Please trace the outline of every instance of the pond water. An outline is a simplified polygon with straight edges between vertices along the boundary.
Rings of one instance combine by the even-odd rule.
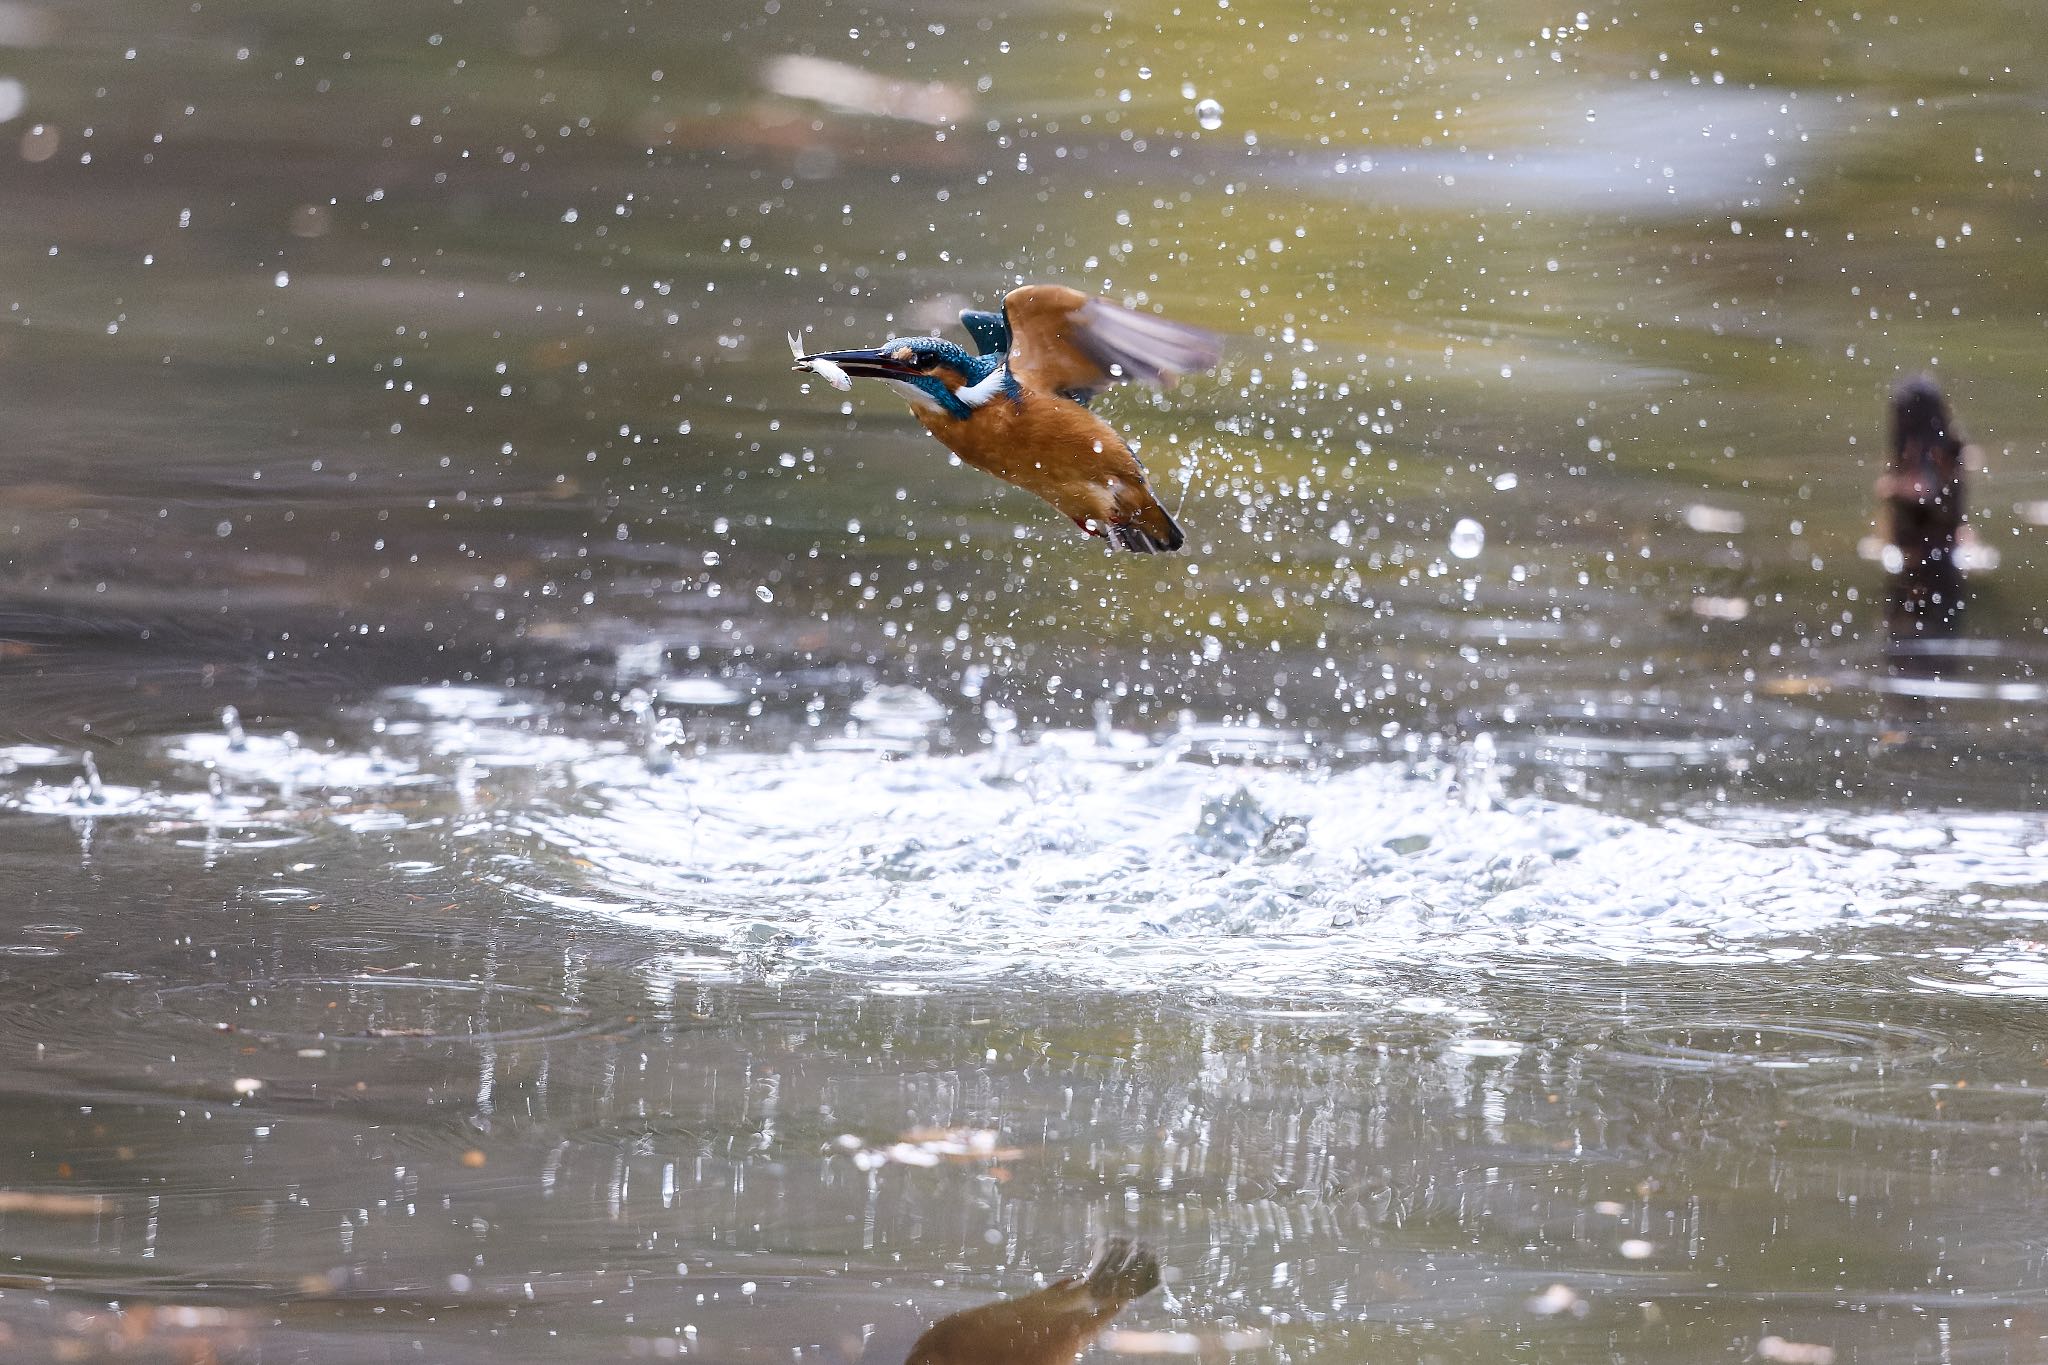
[[[1083,1268],[1108,1237],[1140,1237],[1166,1267],[1096,1356],[1289,1361],[2038,1360],[2048,1339],[2048,783],[2042,218],[2048,66],[2032,9],[1650,4],[1540,15],[1502,2],[1372,9],[1225,0],[1170,6],[514,2],[133,5],[0,2],[0,759],[0,1358],[26,1360],[898,1362],[937,1317]],[[950,462],[892,397],[790,373],[785,334],[828,348],[938,328],[1021,280],[1059,280],[1227,334],[1223,366],[1167,393],[1105,396],[1190,533],[1182,555],[1113,556],[1036,500]],[[1935,375],[1982,454],[1969,511],[1986,560],[1959,638],[1887,651],[1873,499],[1893,381]]]

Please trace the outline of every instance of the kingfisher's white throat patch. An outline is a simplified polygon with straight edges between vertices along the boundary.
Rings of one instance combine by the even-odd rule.
[[[885,378],[884,382],[894,389],[914,406],[936,411],[943,411],[943,407],[933,396],[917,385],[905,380],[890,378]]]

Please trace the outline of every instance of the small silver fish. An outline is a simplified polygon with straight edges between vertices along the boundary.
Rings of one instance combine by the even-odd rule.
[[[822,359],[806,359],[802,346],[795,334],[787,334],[787,340],[793,356],[799,363],[797,368],[806,369],[822,378],[834,388],[843,391],[851,391],[851,378],[835,363]]]

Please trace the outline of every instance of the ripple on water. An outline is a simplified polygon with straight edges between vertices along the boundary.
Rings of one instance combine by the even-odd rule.
[[[358,975],[291,977],[245,984],[225,983],[172,987],[157,993],[158,1009],[191,1025],[280,1043],[370,1045],[391,1042],[472,1044],[569,1038],[628,1026],[623,1018],[599,1019],[569,1001],[527,988],[451,979]]]
[[[1900,1080],[1821,1086],[1795,1091],[1788,1100],[1802,1114],[1855,1126],[1911,1130],[1933,1135],[1948,1133],[1993,1137],[2048,1134],[2048,1087],[1995,1083],[1973,1084],[1966,1081],[1914,1081]]]
[[[417,763],[373,747],[366,752],[347,749],[309,749],[293,735],[231,734],[209,730],[176,737],[167,742],[167,756],[178,763],[195,766],[235,784],[280,791],[312,790],[326,792],[374,791],[427,784],[441,779],[421,769]]]
[[[542,714],[545,709],[541,701],[494,688],[444,683],[390,688],[381,695],[399,708],[418,712],[437,720],[503,720],[528,718]]]
[[[1873,1063],[1891,1064],[1938,1055],[1945,1048],[1940,1036],[1924,1030],[1875,1022],[1824,1019],[1794,1021],[1728,1017],[1616,1029],[1602,1051],[1608,1061],[1660,1068],[1707,1071],[1775,1070],[1854,1070]]]
[[[682,706],[722,707],[737,705],[746,700],[745,694],[728,683],[709,676],[680,676],[663,679],[654,685],[654,695],[659,701]]]
[[[1601,771],[1702,768],[1730,772],[1739,771],[1752,755],[1749,743],[1741,737],[1692,735],[1664,736],[1585,729],[1545,729],[1523,740],[1503,742],[1503,751],[1537,765]]]
[[[1773,1014],[1804,997],[1808,989],[1796,972],[1765,973],[1750,961],[1715,961],[1702,952],[1699,960],[1678,968],[1668,962],[1602,964],[1599,970],[1559,974],[1554,963],[1541,959],[1505,961],[1488,965],[1488,979],[1528,994],[1522,1009],[1531,1021],[1550,1017],[1583,1021],[1589,1011],[1632,1019],[1641,1015],[1711,1018],[1737,1010],[1750,1010],[1759,1015]]]
[[[309,830],[279,823],[256,821],[239,821],[225,825],[199,821],[187,822],[179,821],[151,832],[172,834],[175,846],[216,852],[239,851],[249,852],[285,848],[308,842],[313,836]]]
[[[1478,1059],[1506,1059],[1516,1057],[1525,1051],[1528,1045],[1520,1041],[1490,1036],[1468,1035],[1450,1039],[1444,1045],[1445,1051],[1456,1055]]]
[[[643,960],[638,966],[641,977],[659,991],[672,991],[689,986],[732,983],[741,980],[744,974],[741,964],[731,956],[684,952],[660,954]]]
[[[355,935],[316,939],[309,946],[319,951],[348,954],[373,954],[395,950],[397,946],[394,940],[366,935]]]
[[[671,1113],[651,1113],[603,1119],[569,1129],[565,1135],[572,1141],[617,1150],[629,1156],[651,1156],[708,1153],[713,1143],[730,1135],[717,1123],[690,1123]]]
[[[1924,992],[1998,998],[2048,998],[2048,964],[2035,946],[2014,944],[1997,950],[1985,949],[1954,965],[1952,975],[1921,972],[1908,978],[1914,987]]]
[[[0,796],[0,805],[25,814],[59,816],[81,820],[133,816],[152,816],[172,813],[175,804],[161,795],[140,787],[117,784],[87,784],[80,779],[68,784],[49,783],[38,781],[19,791]]]
[[[22,768],[41,767],[64,767],[76,761],[75,752],[37,744],[0,745],[0,773],[12,772]]]
[[[304,832],[274,818],[275,813],[263,809],[267,803],[222,790],[163,790],[156,787],[102,782],[94,765],[87,763],[82,774],[66,782],[35,781],[14,791],[0,792],[0,808],[34,815],[61,816],[77,821],[142,817],[160,822],[151,832],[177,835],[189,830],[203,830],[212,844],[230,842],[251,847],[279,847],[304,839]]]
[[[358,959],[386,955],[414,959],[407,968],[385,963],[374,970],[352,966],[344,970],[361,977],[391,972],[423,979],[437,979],[442,968],[457,970],[468,957],[470,947],[462,923],[449,923],[439,928],[410,927],[405,921],[353,922],[351,932],[326,934],[307,941],[307,947],[316,952]],[[497,935],[497,942],[507,941],[504,935]]]

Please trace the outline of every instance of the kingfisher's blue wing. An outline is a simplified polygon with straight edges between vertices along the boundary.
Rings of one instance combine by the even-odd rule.
[[[1005,354],[1010,349],[1010,330],[1002,312],[975,310],[963,310],[960,315],[961,323],[975,343],[979,354]]]

